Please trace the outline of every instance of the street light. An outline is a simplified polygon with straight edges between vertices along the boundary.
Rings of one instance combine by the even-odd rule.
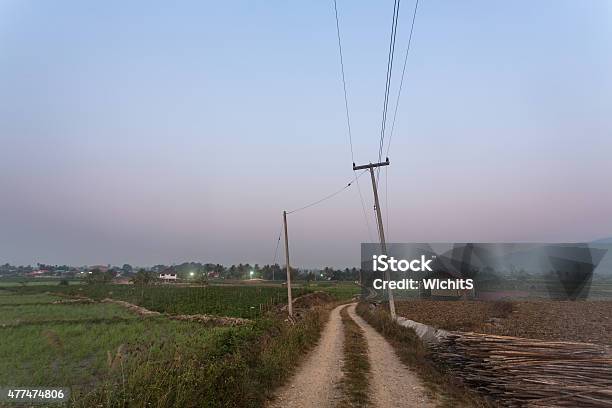
[[[194,276],[194,272],[190,272],[190,276]]]
[[[252,280],[254,273],[254,271],[250,271],[250,277]]]

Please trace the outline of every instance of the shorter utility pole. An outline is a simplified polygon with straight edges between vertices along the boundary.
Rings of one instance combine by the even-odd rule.
[[[288,303],[288,309],[289,317],[292,318],[293,316],[292,303],[291,280],[291,273],[289,251],[288,237],[287,226],[287,212],[283,211],[284,230],[285,242],[286,263],[287,279]]]
[[[375,208],[377,216],[379,237],[382,251],[383,251],[383,255],[387,255],[386,242],[385,240],[384,229],[378,195],[376,181],[373,168],[384,166],[388,166],[390,163],[387,157],[385,162],[356,166],[353,162],[353,170],[369,169],[371,177],[373,191],[375,204]],[[392,319],[396,319],[396,314],[393,293],[389,286],[387,290],[388,294],[390,312]],[[385,274],[385,280],[390,281],[390,273],[387,267]]]

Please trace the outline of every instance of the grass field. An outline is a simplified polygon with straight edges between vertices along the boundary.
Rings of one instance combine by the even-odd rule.
[[[2,278],[0,281],[0,288],[7,288],[27,286],[47,286],[58,285],[62,279],[58,278],[49,278],[31,279],[9,278]],[[79,279],[69,279],[65,281],[70,285],[78,285],[83,284],[83,281]]]
[[[108,353],[115,357],[120,346],[129,360],[129,355],[146,349],[147,357],[154,359],[159,358],[161,353],[172,355],[178,350],[186,357],[203,351],[214,344],[213,338],[227,329],[220,328],[216,329],[207,328],[194,324],[157,318],[142,320],[94,323],[73,321],[43,325],[25,325],[18,327],[1,329],[3,340],[0,350],[0,358],[3,362],[0,372],[0,384],[15,386],[53,385],[75,387],[85,392],[104,379],[112,372],[112,361],[109,365]],[[104,315],[110,315],[114,313],[112,305],[99,305],[110,310],[97,310]],[[82,309],[85,305],[70,305],[76,310]]]
[[[32,294],[43,292],[60,293],[69,295],[86,297],[96,300],[107,298],[122,300],[142,306],[148,309],[164,313],[175,314],[210,314],[235,317],[254,318],[275,304],[286,302],[286,290],[280,287],[230,286],[189,287],[165,285],[142,287],[130,285],[82,285],[71,287],[49,286],[38,286],[13,288],[17,293]],[[306,293],[306,289],[296,289],[293,296]]]
[[[7,326],[11,325],[39,323],[49,321],[61,321],[66,322],[77,321],[87,319],[91,320],[96,319],[100,320],[105,319],[126,319],[137,318],[134,314],[129,312],[124,308],[118,305],[112,304],[83,304],[79,305],[57,304],[28,304],[24,305],[6,305],[0,306],[0,326]]]
[[[174,287],[169,285],[138,287],[128,285],[76,286],[72,287],[60,286],[20,285],[0,290],[0,385],[5,386],[60,386],[72,388],[73,396],[72,405],[79,407],[102,406],[246,406],[261,407],[273,388],[282,382],[307,349],[315,342],[325,317],[320,310],[304,313],[302,319],[292,325],[284,321],[284,315],[265,311],[286,301],[286,288],[247,286]],[[143,318],[114,303],[52,303],[73,296],[84,296],[97,300],[109,297],[126,301],[168,314],[211,314],[252,318],[252,323],[236,327],[213,327],[194,322],[169,320],[165,315]],[[339,297],[347,296],[351,289],[333,285]],[[302,288],[294,290],[294,296],[315,290]]]
[[[318,283],[312,283],[306,287],[314,291],[323,291],[328,293],[338,300],[349,300],[353,298],[361,293],[361,289],[358,285],[351,282],[341,282],[335,283],[325,282],[321,283],[317,282]]]
[[[97,300],[110,298],[127,301],[158,312],[173,314],[209,314],[236,317],[255,318],[269,310],[275,305],[286,303],[287,299],[287,291],[285,287],[278,286],[231,285],[198,287],[167,285],[159,285],[149,286],[145,288],[132,285],[110,285],[82,285],[66,287],[58,286],[29,286],[12,288],[16,293],[33,295],[47,292],[67,294],[73,296],[82,296]],[[318,290],[326,291],[339,300],[347,300],[359,293],[360,289],[357,285],[350,283],[312,284],[308,286],[299,286],[292,291],[294,298],[306,293]]]
[[[17,305],[30,304],[48,304],[61,299],[61,297],[56,296],[43,293],[42,294],[22,295],[16,295],[12,292],[5,290],[0,290],[0,305],[9,305],[13,304]]]

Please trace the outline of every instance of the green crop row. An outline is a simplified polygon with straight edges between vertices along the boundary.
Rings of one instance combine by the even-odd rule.
[[[236,317],[256,318],[276,305],[288,302],[286,288],[278,287],[252,286],[222,286],[188,287],[165,285],[156,285],[148,286],[100,284],[101,285],[80,285],[71,287],[51,286],[23,287],[13,289],[23,294],[28,293],[54,292],[74,296],[83,296],[97,300],[108,298],[122,300],[142,306],[150,310],[172,314],[209,314]],[[294,298],[309,292],[307,288],[298,288],[293,290]]]

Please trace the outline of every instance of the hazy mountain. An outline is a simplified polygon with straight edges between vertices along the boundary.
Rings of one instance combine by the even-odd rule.
[[[604,238],[592,241],[591,243],[596,244],[612,244],[612,237],[607,237],[609,238]]]

